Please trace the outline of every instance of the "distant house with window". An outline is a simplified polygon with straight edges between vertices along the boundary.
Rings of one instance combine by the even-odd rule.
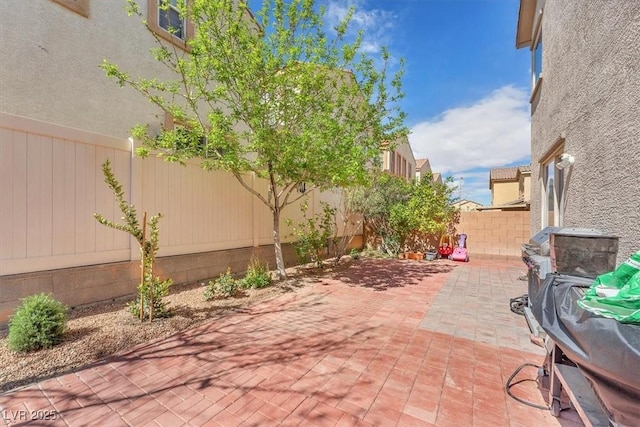
[[[531,235],[548,225],[595,228],[619,237],[619,261],[640,248],[640,126],[640,1],[520,0],[516,37],[516,48],[525,48],[531,52],[531,181]]]
[[[393,149],[390,148],[392,144],[386,143],[383,144],[381,153],[382,161],[382,169],[394,175],[402,177],[408,180],[413,179],[416,169],[416,161],[411,147],[406,136],[404,136],[394,144]]]
[[[431,166],[428,158],[422,158],[420,159],[416,159],[416,170],[415,177],[417,181],[419,181],[428,174],[431,174],[433,181],[437,183],[442,184],[443,183],[442,179],[441,174],[436,172],[432,172]]]

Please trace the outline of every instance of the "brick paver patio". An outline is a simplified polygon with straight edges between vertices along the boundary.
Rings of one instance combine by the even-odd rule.
[[[570,412],[557,419],[548,413],[519,403],[505,395],[504,382],[522,362],[542,364],[544,351],[530,343],[525,319],[509,311],[509,298],[526,293],[526,282],[516,280],[525,270],[520,262],[473,260],[469,263],[366,260],[335,276],[194,329],[154,342],[72,373],[41,382],[0,396],[4,416],[39,411],[54,411],[61,415],[55,420],[3,422],[10,425],[173,426],[298,425],[333,426],[372,425],[431,426],[581,426]],[[513,390],[521,397],[542,405],[543,400],[534,382],[523,382]],[[536,370],[524,371],[518,378],[535,378]]]

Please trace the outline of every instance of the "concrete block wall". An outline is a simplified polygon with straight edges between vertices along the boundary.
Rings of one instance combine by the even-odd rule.
[[[33,294],[44,293],[50,294],[69,307],[76,307],[131,297],[135,294],[140,278],[139,261],[120,262],[10,275],[0,277],[0,288],[2,292],[0,299],[0,328],[7,325],[9,317],[20,303],[21,299]],[[273,245],[251,247],[157,258],[154,274],[163,279],[172,278],[175,284],[188,284],[215,278],[230,268],[233,274],[239,274],[244,272],[252,255],[256,254],[268,263],[271,270],[275,269],[275,257]],[[298,264],[293,246],[289,244],[283,244],[283,251],[286,267]]]
[[[468,235],[467,244],[470,255],[497,259],[506,258],[519,258],[521,254],[521,244],[530,240],[530,211],[473,211],[460,213],[460,222],[456,228],[458,233],[464,233]]]
[[[140,268],[139,261],[120,262],[44,271],[4,276],[0,276],[0,329],[7,325],[9,317],[20,303],[21,299],[33,294],[44,293],[50,294],[70,308],[133,297],[140,280]],[[250,259],[255,255],[267,262],[270,270],[275,270],[275,254],[273,245],[260,246],[163,257],[157,258],[153,273],[162,279],[171,278],[175,284],[188,284],[214,279],[229,268],[234,275],[239,275],[245,272]],[[286,268],[298,264],[293,244],[284,243],[282,248]],[[348,248],[361,248],[363,244],[362,235],[356,235]]]

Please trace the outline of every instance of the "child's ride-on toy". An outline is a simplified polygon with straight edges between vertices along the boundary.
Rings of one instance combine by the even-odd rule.
[[[453,244],[453,236],[449,235],[443,235],[440,240],[437,256],[439,258],[450,259],[454,249]]]
[[[469,258],[466,242],[467,236],[466,234],[460,234],[459,237],[458,245],[453,251],[451,255],[450,259],[457,261],[461,261],[468,262]]]

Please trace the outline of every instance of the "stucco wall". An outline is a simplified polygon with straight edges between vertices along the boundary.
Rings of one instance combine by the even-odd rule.
[[[10,113],[120,138],[126,138],[131,127],[138,123],[152,123],[158,127],[162,119],[154,116],[160,112],[141,95],[129,88],[119,88],[115,82],[107,78],[99,66],[106,58],[134,76],[167,78],[168,70],[160,66],[148,52],[154,45],[154,39],[135,17],[128,17],[124,7],[126,1],[91,1],[89,17],[84,17],[50,0],[34,1],[0,1],[0,14],[2,21],[0,28],[0,50],[2,58],[0,64],[0,110]],[[147,0],[139,1],[145,14]]]
[[[563,132],[566,137],[564,151],[575,156],[575,165],[567,170],[564,226],[592,227],[620,237],[618,262],[640,248],[640,91],[640,1],[618,1],[546,0],[542,23],[543,45],[542,84],[532,117],[532,161],[531,234],[541,229],[541,172],[538,161]]]
[[[512,182],[494,182],[492,192],[492,205],[496,206],[511,202],[519,198],[519,181],[514,181]]]

